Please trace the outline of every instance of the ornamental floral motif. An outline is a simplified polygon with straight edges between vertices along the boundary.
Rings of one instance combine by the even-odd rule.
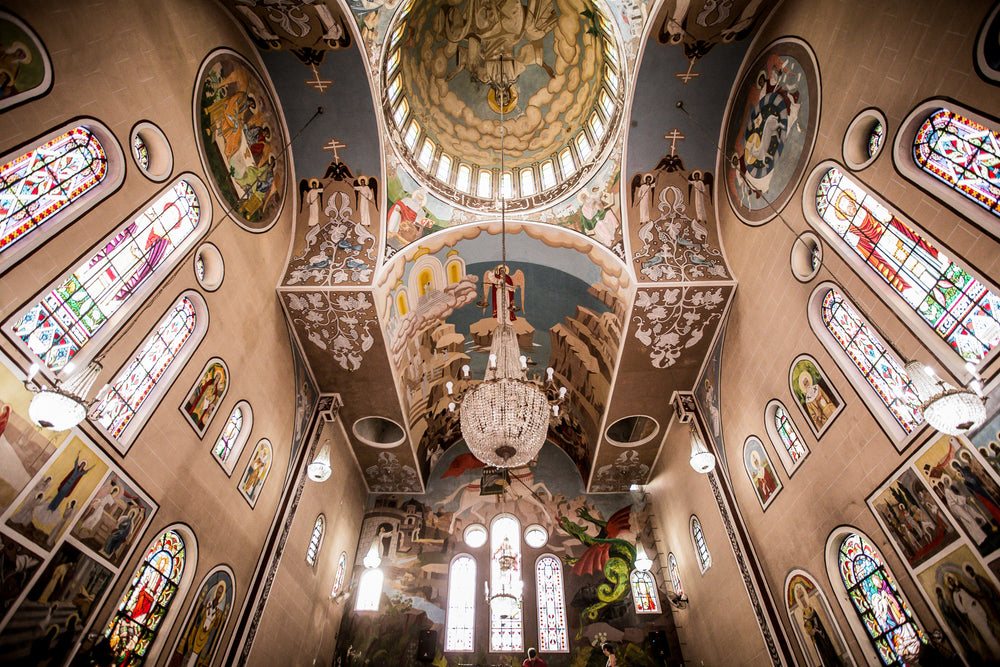
[[[658,290],[639,290],[636,295],[633,319],[635,326],[633,335],[643,345],[650,348],[650,361],[655,368],[666,368],[673,365],[680,356],[683,349],[696,345],[703,337],[708,326],[720,317],[726,300],[721,287],[711,288],[678,288]]]
[[[314,292],[292,293],[285,292],[285,299],[293,324],[305,333],[307,339],[322,350],[327,351],[344,370],[353,371],[361,367],[364,352],[370,349],[374,343],[373,329],[377,329],[377,314],[373,303],[366,292]]]
[[[374,493],[389,492],[421,492],[420,484],[415,469],[408,465],[403,465],[395,454],[388,452],[381,452],[378,456],[377,463],[365,469],[365,475],[370,491]]]
[[[350,196],[345,192],[334,190],[328,197],[323,213],[325,220],[321,220],[320,207],[322,203],[323,189],[318,179],[303,183],[302,190],[303,207],[309,207],[306,219],[302,221],[308,230],[305,236],[305,247],[289,261],[286,284],[291,285],[306,283],[317,285],[337,285],[345,283],[370,283],[376,261],[377,245],[376,237],[367,229],[370,224],[370,211],[362,211],[359,223],[351,220],[355,213]],[[371,208],[368,197],[358,196],[359,207]]]

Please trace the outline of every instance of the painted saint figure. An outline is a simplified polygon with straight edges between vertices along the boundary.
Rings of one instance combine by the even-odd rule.
[[[825,390],[819,384],[814,384],[813,379],[809,372],[803,370],[799,375],[797,381],[804,398],[804,405],[810,419],[817,430],[821,430],[829,418],[835,413],[836,407]]]
[[[79,482],[90,470],[86,459],[81,460],[78,452],[72,469],[67,474],[60,483],[57,488],[57,492],[49,504],[47,509],[51,512],[56,511],[61,503],[76,487]]]

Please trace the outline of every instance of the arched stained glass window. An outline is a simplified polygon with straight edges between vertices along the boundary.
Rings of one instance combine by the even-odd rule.
[[[797,462],[809,452],[804,445],[793,423],[782,405],[776,405],[774,411],[773,419],[775,428],[780,440],[793,464]]]
[[[318,554],[321,547],[325,532],[325,518],[322,513],[316,518],[307,549],[305,559],[308,565],[314,567],[316,563]]]
[[[684,593],[677,563],[674,555],[671,551],[668,555],[668,572],[674,592],[678,597],[683,597]]]
[[[108,158],[103,146],[95,134],[86,125],[79,125],[16,157],[0,167],[0,253],[53,217],[68,205],[84,196],[104,180],[109,171]]]
[[[346,574],[346,567],[347,559],[346,552],[342,552],[338,561],[334,584],[332,589],[331,596],[336,596],[340,594],[343,589],[343,586]]]
[[[699,566],[700,571],[703,573],[711,566],[712,562],[711,556],[707,546],[699,519],[693,514],[690,520],[690,531],[695,553]]]
[[[871,332],[866,322],[840,292],[829,288],[822,302],[822,321],[837,342],[869,384],[906,434],[912,432],[923,420],[919,407],[920,403],[902,364]]]
[[[846,244],[920,319],[965,360],[978,364],[1000,341],[1000,298],[937,248],[934,240],[919,233],[906,221],[895,215],[871,193],[836,167],[830,167],[817,186],[816,207],[823,220]]]
[[[185,565],[185,542],[175,530],[168,530],[157,538],[149,548],[124,593],[104,633],[116,654],[129,656],[121,664],[125,666],[138,665],[142,663],[176,594]]]
[[[381,599],[384,576],[381,570],[377,569],[366,569],[359,577],[357,596],[355,606],[355,611],[378,611]]]
[[[476,564],[474,559],[465,553],[452,559],[449,575],[448,600],[445,651],[457,651],[470,652],[474,651],[475,600],[478,588],[476,584]]]
[[[647,571],[633,570],[629,578],[635,611],[638,614],[649,614],[660,613],[661,611],[655,580],[652,574]]]
[[[490,594],[510,593],[492,598],[490,605],[490,652],[519,652],[523,650],[523,618],[519,599],[523,588],[520,537],[520,524],[516,518],[508,514],[502,514],[493,520],[490,531],[490,548],[491,552],[490,575]]]
[[[180,260],[179,248],[188,246],[201,219],[201,202],[191,183],[182,179],[169,188],[140,214],[103,241],[96,252],[73,271],[49,287],[38,300],[9,321],[7,327],[26,350],[54,374],[63,368],[145,284],[149,290],[160,281],[150,276],[162,275]]]
[[[963,196],[996,215],[1000,216],[1000,135],[971,119],[945,108],[940,108],[929,115],[920,126],[913,141],[913,160],[923,170],[938,179]]]
[[[920,637],[913,615],[901,595],[878,550],[862,535],[851,533],[843,541],[839,550],[838,562],[840,575],[849,596],[883,664],[889,666],[903,665],[905,656],[913,655],[919,647]]]
[[[535,570],[538,623],[538,650],[542,652],[568,652],[568,636],[565,607],[565,598],[561,563],[555,556],[547,554],[537,558]]]
[[[240,433],[243,426],[243,417],[242,410],[237,406],[232,412],[223,429],[213,449],[213,454],[221,461],[227,460]]]

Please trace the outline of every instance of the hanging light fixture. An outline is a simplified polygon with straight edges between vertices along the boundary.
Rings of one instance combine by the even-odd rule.
[[[307,467],[307,473],[310,480],[317,482],[322,482],[326,480],[330,477],[332,470],[330,458],[331,454],[331,442],[328,438],[324,443],[320,449],[316,457]]]
[[[702,474],[706,474],[712,471],[715,467],[715,457],[707,448],[700,434],[693,423],[690,425],[691,451],[690,464],[695,471]]]
[[[102,370],[100,362],[92,361],[80,372],[72,374],[72,365],[67,365],[63,372],[67,374],[67,381],[57,380],[53,388],[43,387],[34,381],[40,367],[35,363],[30,367],[24,386],[34,394],[28,408],[29,417],[35,425],[56,431],[64,431],[80,424],[86,417],[91,406],[104,398],[109,388],[106,384],[94,399],[88,400],[87,395]]]
[[[651,569],[653,562],[648,556],[640,539],[637,539],[636,544],[636,557],[634,563],[635,569],[642,572],[647,572]]]
[[[494,297],[497,326],[492,332],[489,361],[482,381],[460,398],[449,404],[449,409],[454,410],[457,402],[461,401],[460,420],[462,435],[473,455],[486,464],[502,468],[511,468],[525,465],[535,457],[545,441],[550,419],[558,416],[560,403],[565,399],[566,387],[555,389],[553,368],[548,368],[546,383],[526,377],[527,359],[520,352],[516,332],[512,322],[512,298],[513,286],[506,261],[505,191],[502,184],[505,166],[505,146],[504,105],[501,105],[501,145],[500,192],[501,230],[501,263],[494,273],[495,285]],[[450,396],[453,391],[453,382],[445,385]],[[469,368],[466,364],[463,368],[464,377],[468,378]],[[509,94],[505,89],[496,91],[498,95]]]
[[[500,584],[491,595],[488,582],[484,582],[485,595],[488,605],[493,609],[506,612],[510,615],[520,608],[523,594],[523,582],[516,577],[518,556],[515,554],[509,538],[505,537],[494,555],[498,565]]]
[[[937,430],[948,435],[962,435],[982,424],[986,417],[985,400],[982,395],[982,386],[974,365],[967,363],[967,368],[974,378],[971,385],[974,389],[957,388],[937,377],[933,370],[917,361],[910,361],[905,366],[905,370],[921,403],[921,408],[925,421]]]

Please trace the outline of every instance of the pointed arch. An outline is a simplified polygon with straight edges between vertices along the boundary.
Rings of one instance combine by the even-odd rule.
[[[684,592],[677,562],[673,552],[668,552],[668,572],[672,587],[674,592],[678,598],[684,598]]]

